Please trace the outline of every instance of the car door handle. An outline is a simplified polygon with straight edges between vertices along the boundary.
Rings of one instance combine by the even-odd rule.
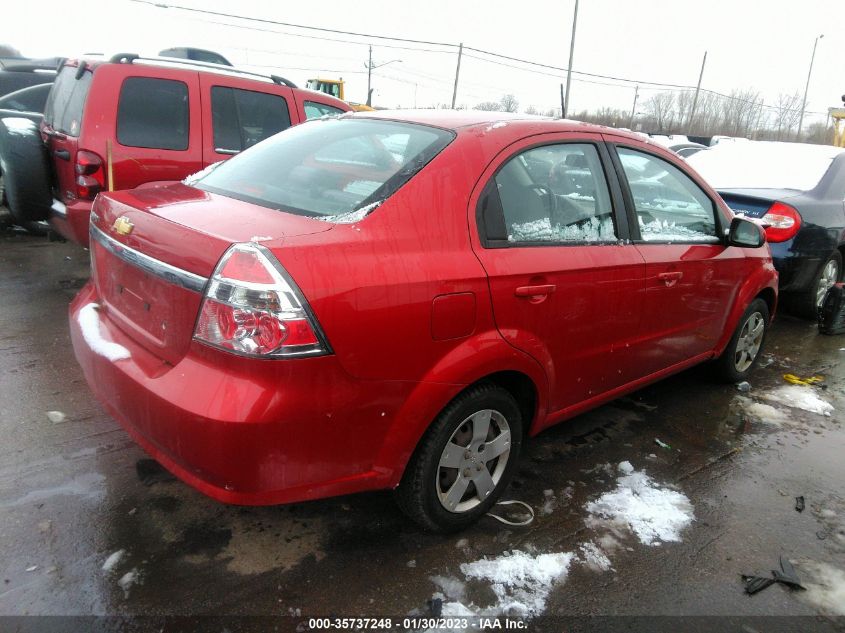
[[[54,150],[54,155],[58,158],[66,161],[70,161],[70,154],[69,150],[64,149]]]
[[[664,272],[657,275],[660,280],[664,281],[666,286],[670,287],[676,284],[683,276],[683,272],[679,271],[673,271],[671,272]]]
[[[534,285],[517,287],[514,294],[518,297],[528,297],[526,298],[549,295],[556,290],[556,285],[552,284],[548,284],[544,285]]]

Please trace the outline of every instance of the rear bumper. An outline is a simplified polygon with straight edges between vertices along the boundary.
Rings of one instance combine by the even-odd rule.
[[[175,365],[167,364],[131,340],[100,310],[98,333],[83,332],[78,318],[83,306],[99,303],[94,286],[89,282],[70,305],[70,327],[74,350],[89,385],[109,413],[115,417],[142,448],[183,481],[220,502],[248,505],[280,504],[387,487],[395,477],[395,468],[374,466],[392,420],[412,387],[410,383],[359,381],[345,373],[334,356],[293,360],[257,360],[238,357],[194,343],[188,353]],[[129,357],[111,361],[102,354],[103,347],[90,339],[95,335],[124,347]]]
[[[89,242],[88,234],[90,214],[93,202],[77,200],[67,204],[54,199],[51,216],[49,220],[52,228],[66,239],[76,242],[83,246],[87,247]]]

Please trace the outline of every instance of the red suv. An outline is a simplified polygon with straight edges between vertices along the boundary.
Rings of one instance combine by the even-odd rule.
[[[19,223],[30,226],[36,221],[49,219],[55,230],[67,238],[88,245],[88,214],[98,192],[172,183],[239,152],[280,131],[311,118],[339,114],[351,110],[347,104],[324,93],[300,89],[282,77],[258,75],[215,64],[123,54],[107,59],[69,60],[61,68],[49,96],[40,130],[46,156],[34,130],[23,123],[0,122],[0,155],[8,153],[5,183],[11,213]]]
[[[761,227],[738,216],[676,155],[629,133],[560,120],[510,118],[500,113],[431,111],[427,113],[369,113],[309,122],[271,138],[187,184],[99,195],[92,214],[92,278],[70,306],[72,341],[91,389],[138,443],[181,479],[217,500],[242,504],[277,504],[372,489],[395,488],[401,508],[428,530],[457,530],[486,513],[508,483],[525,440],[556,423],[695,364],[711,360],[725,379],[744,380],[758,359],[776,303],[777,278]]]

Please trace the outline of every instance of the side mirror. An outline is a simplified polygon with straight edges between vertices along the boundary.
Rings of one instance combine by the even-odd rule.
[[[766,242],[765,233],[762,227],[756,223],[742,217],[734,217],[731,223],[728,235],[728,245],[744,248],[758,248],[763,246]]]

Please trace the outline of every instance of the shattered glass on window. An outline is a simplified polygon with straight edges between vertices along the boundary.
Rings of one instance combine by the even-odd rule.
[[[618,153],[627,177],[636,210],[641,236],[644,241],[669,242],[719,243],[717,232],[713,203],[703,190],[678,168],[666,161],[648,154],[620,147]]]
[[[508,232],[508,241],[514,243],[551,242],[617,242],[609,193],[598,153],[594,145],[583,143],[569,143],[542,146],[528,150],[509,160],[497,174],[495,179]]]
[[[606,216],[602,218],[593,217],[577,224],[564,226],[557,224],[553,226],[548,218],[526,223],[511,225],[507,241],[514,242],[529,242],[548,241],[555,242],[566,241],[589,242],[599,242],[616,241],[614,225],[611,216]]]

